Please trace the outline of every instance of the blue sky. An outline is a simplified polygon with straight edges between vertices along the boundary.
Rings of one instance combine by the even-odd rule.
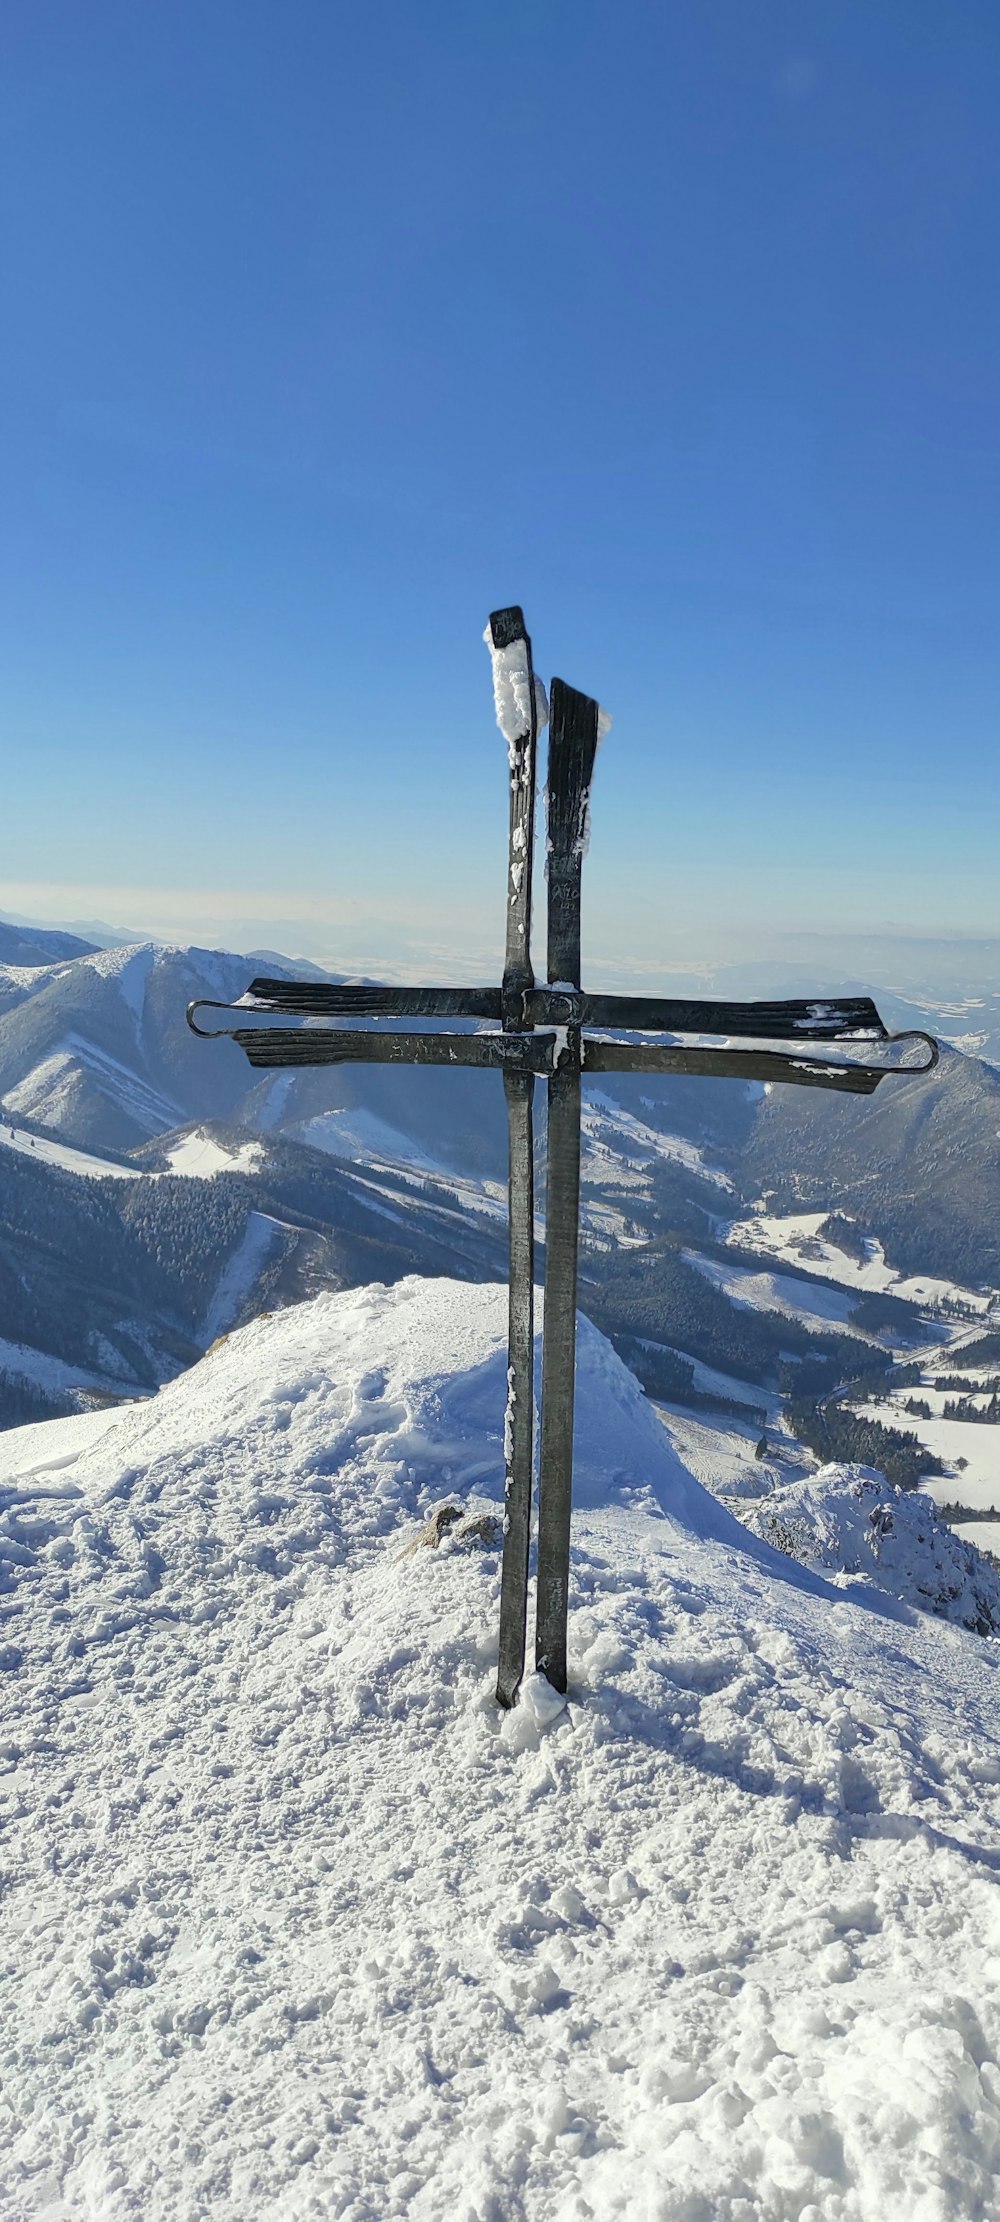
[[[367,0],[171,0],[170,7],[8,0],[0,26],[0,259],[5,335],[0,361],[0,728],[4,797],[0,906],[55,918],[95,916],[204,940],[271,939],[361,961],[496,963],[502,911],[505,770],[480,636],[490,606],[523,601],[542,668],[599,695],[616,717],[598,769],[585,942],[591,962],[661,964],[723,937],[748,956],[776,929],[1000,933],[997,596],[1000,547],[1000,15],[993,0],[697,0]]]

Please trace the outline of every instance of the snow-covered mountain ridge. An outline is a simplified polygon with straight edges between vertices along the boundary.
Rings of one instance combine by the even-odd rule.
[[[321,1289],[434,1272],[500,1280],[506,1270],[504,1095],[494,1075],[354,1067],[255,1076],[231,1042],[196,1042],[183,1021],[188,998],[242,992],[257,964],[229,953],[138,944],[98,950],[70,942],[28,948],[0,981],[0,1087],[0,1422],[12,1424],[86,1397],[147,1392],[232,1325]],[[814,1100],[727,1083],[611,1078],[587,1092],[584,1113],[582,1302],[655,1395],[742,1410],[746,1427],[770,1423],[783,1452],[810,1440],[801,1407],[859,1373],[879,1396],[889,1362],[916,1354],[952,1362],[951,1314],[940,1314],[940,1298],[987,1314],[1000,1279],[1000,1080],[976,1060],[950,1055],[938,1073],[882,1091],[871,1103]],[[937,1417],[920,1420],[940,1502],[987,1517],[1000,1502],[997,1431]],[[914,1385],[925,1404],[935,1393],[901,1367],[881,1416],[912,1441]],[[851,1440],[841,1415],[837,1440],[813,1446],[820,1458],[889,1459],[885,1438]],[[864,1265],[822,1235],[830,1210]],[[539,1199],[543,1199],[544,1147],[539,1120]]]
[[[592,1329],[582,1336],[569,1704],[557,1708],[532,1683],[510,1717],[492,1701],[499,1559],[490,1548],[403,1551],[434,1503],[499,1501],[506,1322],[504,1289],[412,1280],[318,1299],[241,1330],[147,1404],[11,1432],[0,1443],[6,1499],[5,1779],[9,1829],[0,2200],[5,2222],[301,2222],[409,2217],[424,2222],[935,2222],[1000,2213],[1000,1750],[995,1723],[998,1647],[857,1585],[831,1583],[775,1554],[697,1487],[628,1373]]]

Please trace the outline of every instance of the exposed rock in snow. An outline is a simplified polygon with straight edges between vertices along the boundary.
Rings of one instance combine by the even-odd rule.
[[[418,1549],[452,1548],[458,1545],[470,1546],[477,1543],[493,1549],[501,1540],[501,1522],[497,1513],[491,1510],[470,1510],[464,1518],[460,1506],[446,1502],[435,1507],[418,1530],[403,1547],[400,1556],[408,1556]]]
[[[497,1549],[399,1551],[434,1505],[500,1501],[506,1353],[506,1290],[415,1280],[321,1299],[244,1328],[145,1406],[15,1431],[1,1439],[7,1949],[1,1974],[0,2214],[9,2222],[443,2222],[948,2222],[1000,2213],[1000,1756],[996,1728],[997,1646],[885,1597],[868,1579],[839,1589],[742,1530],[687,1472],[631,1378],[593,1330],[582,1335],[569,1699],[563,1704],[533,1675],[512,1715],[494,1704]]]

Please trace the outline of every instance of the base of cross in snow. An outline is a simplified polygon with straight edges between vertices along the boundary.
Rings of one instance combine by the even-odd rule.
[[[148,1404],[17,1430],[0,1439],[3,1492],[6,1869],[0,2213],[23,2222],[163,2222],[457,2217],[457,2222],[693,2222],[908,2222],[1000,2212],[1000,1769],[996,1644],[916,1608],[930,1560],[867,1555],[853,1574],[835,1571],[830,1531],[806,1567],[773,1550],[700,1487],[610,1345],[581,1322],[578,1485],[567,1700],[530,1678],[513,1714],[492,1702],[498,1554],[486,1541],[401,1552],[442,1504],[479,1519],[499,1506],[507,1309],[503,1287],[416,1280],[321,1298],[240,1330]],[[812,1479],[817,1535],[840,1487],[856,1526],[863,1476]]]

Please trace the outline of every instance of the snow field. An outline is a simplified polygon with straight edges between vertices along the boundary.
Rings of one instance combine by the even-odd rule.
[[[373,1163],[405,1164],[419,1171],[449,1177],[449,1169],[442,1160],[429,1155],[411,1138],[371,1111],[356,1106],[349,1109],[336,1107],[312,1116],[297,1129],[297,1138],[307,1145],[324,1151],[335,1158]]]
[[[82,1388],[97,1388],[109,1386],[104,1375],[80,1365],[67,1363],[48,1353],[27,1345],[0,1338],[0,1370],[20,1380],[54,1392],[67,1392]],[[122,1387],[120,1372],[117,1376],[118,1385]]]
[[[283,1224],[270,1215],[254,1211],[249,1215],[243,1237],[224,1268],[207,1310],[201,1329],[201,1341],[206,1347],[229,1327],[246,1295],[257,1279],[282,1230]]]
[[[43,1135],[34,1136],[8,1119],[0,1119],[0,1145],[82,1177],[135,1180],[140,1177],[161,1178],[170,1176],[147,1172],[145,1168],[101,1157]],[[169,1173],[208,1179],[221,1172],[252,1172],[259,1164],[263,1153],[261,1144],[251,1139],[229,1149],[202,1128],[195,1127],[184,1131],[168,1150]],[[6,1100],[13,1105],[15,1092]]]
[[[511,1716],[493,1704],[499,1556],[491,1549],[400,1552],[433,1503],[499,1499],[506,1354],[506,1290],[413,1280],[318,1300],[245,1328],[144,1406],[19,1431],[3,1440],[7,1953],[0,1981],[6,2075],[0,2106],[0,2210],[6,2222],[328,2222],[870,2222],[942,2222],[1000,2215],[1000,1940],[996,1647],[856,1587],[837,1590],[766,1548],[698,1487],[624,1368],[593,1329],[582,1334],[569,1704],[533,1679]]]
[[[27,1130],[11,1125],[10,1119],[0,1117],[0,1147],[6,1147],[33,1159],[88,1178],[136,1179],[139,1169],[100,1157],[44,1136],[32,1136]]]
[[[962,1539],[971,1543],[980,1551],[987,1552],[1000,1560],[1000,1520],[995,1518],[979,1520],[964,1521],[956,1525],[956,1532]]]
[[[790,1275],[764,1271],[707,1257],[686,1248],[682,1253],[685,1260],[738,1305],[777,1312],[800,1323],[815,1332],[834,1326],[840,1332],[848,1334],[861,1332],[850,1324],[856,1297],[831,1285],[829,1289],[813,1286]]]
[[[707,1490],[725,1499],[766,1497],[778,1483],[811,1467],[811,1457],[787,1439],[787,1447],[774,1443],[768,1458],[757,1461],[755,1453],[761,1426],[724,1414],[699,1415],[687,1407],[657,1403],[656,1409],[671,1443],[689,1470]]]
[[[806,1267],[811,1274],[829,1278],[859,1292],[888,1292],[923,1306],[955,1301],[984,1316],[989,1311],[991,1298],[946,1279],[928,1275],[903,1275],[888,1265],[881,1243],[872,1237],[866,1244],[868,1255],[863,1264],[818,1233],[830,1213],[822,1212],[777,1216],[762,1211],[729,1227],[725,1238],[733,1247],[768,1253]]]
[[[185,1132],[168,1150],[169,1172],[195,1178],[212,1178],[221,1172],[250,1172],[258,1166],[263,1155],[262,1144],[250,1140],[229,1149],[201,1128],[193,1128]]]
[[[927,1402],[934,1408],[942,1406],[946,1394],[923,1382],[915,1388],[897,1393],[883,1404],[858,1403],[850,1408],[887,1426],[899,1427],[911,1433],[927,1450],[936,1454],[948,1470],[942,1475],[927,1476],[920,1488],[941,1504],[960,1502],[978,1510],[1000,1509],[1000,1427],[985,1423],[913,1415],[906,1410],[906,1397]],[[965,1461],[963,1469],[957,1467],[959,1458]]]

